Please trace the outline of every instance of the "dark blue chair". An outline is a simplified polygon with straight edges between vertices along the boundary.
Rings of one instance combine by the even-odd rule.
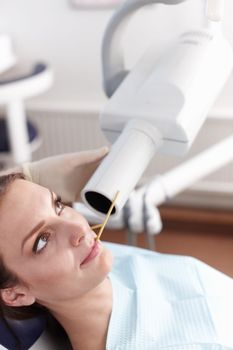
[[[9,168],[14,164],[14,161],[12,157],[10,141],[8,136],[6,118],[0,115],[0,169]],[[27,127],[28,139],[30,146],[30,148],[32,152],[34,151],[40,146],[41,142],[41,138],[37,128],[36,127],[30,120],[27,120]]]
[[[2,318],[0,316],[0,345],[9,350],[27,350],[33,348],[40,350],[72,350],[72,348],[68,338],[65,332],[58,322],[50,315],[45,313],[32,318],[25,320],[13,320]]]
[[[0,344],[7,349],[12,350],[28,350],[36,341],[39,338],[46,327],[46,315],[40,315],[40,316],[25,320],[13,320],[2,318],[0,318]]]
[[[35,132],[35,127],[30,124],[26,125],[26,115],[25,111],[24,100],[38,95],[46,90],[51,86],[52,80],[52,70],[44,63],[40,62],[32,65],[32,67],[27,67],[27,72],[24,71],[25,67],[23,66],[17,65],[8,71],[1,73],[0,78],[0,105],[4,105],[5,115],[5,119],[7,123],[7,129],[3,121],[1,125],[2,130],[0,136],[1,147],[0,160],[7,163],[7,161],[10,155],[13,161],[9,164],[6,164],[7,167],[14,164],[19,164],[30,161],[34,145],[39,143],[34,143],[32,146],[32,141],[28,144],[27,131],[29,131],[29,139]]]
[[[11,151],[10,144],[7,132],[6,118],[0,116],[0,153],[7,153]],[[38,131],[35,126],[32,122],[28,120],[27,123],[28,138],[30,143],[32,143],[35,139],[39,137],[39,135]]]

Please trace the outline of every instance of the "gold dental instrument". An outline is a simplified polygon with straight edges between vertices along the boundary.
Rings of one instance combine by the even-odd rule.
[[[94,230],[98,228],[102,227],[102,224],[95,224],[97,225],[90,226],[92,230]]]
[[[116,202],[117,198],[119,194],[119,191],[117,191],[112,201],[112,203],[108,211],[105,219],[103,223],[101,224],[99,224],[91,226],[91,229],[95,229],[100,228],[100,229],[96,238],[95,239],[95,240],[99,240],[101,235],[102,235],[104,229],[110,217],[112,211]]]

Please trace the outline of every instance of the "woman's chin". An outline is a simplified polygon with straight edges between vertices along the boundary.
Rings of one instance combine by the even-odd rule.
[[[104,247],[101,256],[101,266],[103,270],[107,274],[111,271],[113,264],[113,256],[111,251]]]

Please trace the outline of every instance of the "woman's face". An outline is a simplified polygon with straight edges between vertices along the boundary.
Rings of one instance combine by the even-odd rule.
[[[84,217],[71,208],[62,205],[57,199],[56,195],[45,188],[18,178],[10,186],[9,190],[6,194],[0,208],[0,220],[1,224],[0,237],[0,252],[8,269],[15,273],[39,302],[44,305],[54,302],[80,297],[103,281],[112,266],[112,257],[110,252],[99,243],[95,242],[95,234],[90,228]]]

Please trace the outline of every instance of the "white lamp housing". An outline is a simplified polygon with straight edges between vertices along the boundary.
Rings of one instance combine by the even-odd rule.
[[[101,128],[112,143],[116,141],[109,154],[86,185],[82,192],[82,198],[87,205],[98,213],[106,213],[117,190],[121,191],[120,196],[113,214],[120,210],[128,198],[130,191],[134,188],[150,161],[156,149],[167,154],[182,155],[187,152],[204,122],[208,112],[233,69],[233,50],[222,34],[219,25],[218,30],[212,26],[201,28],[183,33],[173,45],[157,59],[153,49],[148,50],[131,72],[127,73],[122,64],[119,64],[119,32],[121,32],[121,21],[119,13],[124,17],[136,9],[135,4],[140,2],[128,0],[115,16],[107,29],[103,45],[103,60],[106,64],[106,69],[104,73],[106,95],[111,96],[103,111],[101,117]],[[137,127],[132,126],[131,121],[136,119]],[[117,56],[117,63],[113,60]],[[126,125],[126,130],[121,134]],[[177,3],[183,1],[173,1]],[[131,132],[132,136],[127,135]]]
[[[145,120],[155,126],[163,136],[163,144],[160,150],[169,154],[181,155],[186,153],[204,122],[208,112],[233,69],[233,50],[220,31],[214,33],[206,29],[199,29],[182,34],[178,41],[171,47],[158,60],[153,55],[153,50],[149,50],[135,67],[127,76],[105,106],[100,119],[102,129],[112,143],[120,134],[125,124],[132,119]]]

